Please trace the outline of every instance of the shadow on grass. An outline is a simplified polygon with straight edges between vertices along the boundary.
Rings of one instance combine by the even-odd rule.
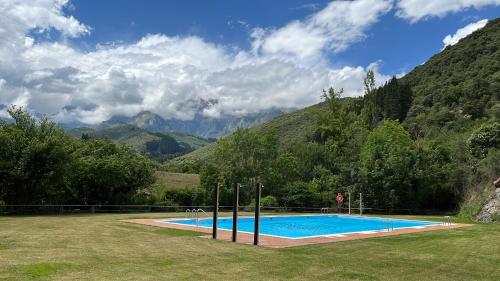
[[[3,243],[0,242],[0,250],[4,250],[9,249],[9,246],[7,244]]]
[[[170,236],[198,236],[207,235],[207,233],[197,232],[192,231],[175,229],[165,228],[161,228],[159,229],[155,229],[153,232],[153,233]]]
[[[340,272],[339,275],[343,277],[346,280],[364,280],[362,281],[369,280],[380,280],[373,276],[359,272],[355,272],[348,271],[344,272]]]
[[[169,236],[198,236],[207,235],[207,233],[193,231],[176,229],[166,228],[157,227],[151,226],[147,226],[137,225],[129,223],[126,223],[118,225],[121,228],[123,228],[136,231],[144,232],[148,232],[156,234],[164,235]]]
[[[76,265],[67,263],[38,263],[34,264],[20,265],[14,266],[13,271],[18,275],[24,279],[38,279],[48,277],[72,269],[76,267]]]

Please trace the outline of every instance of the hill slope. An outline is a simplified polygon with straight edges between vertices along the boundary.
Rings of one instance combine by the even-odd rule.
[[[409,111],[404,113],[402,121],[416,139],[434,131],[440,134],[442,129],[459,130],[470,129],[470,124],[476,124],[492,118],[496,119],[500,118],[500,50],[500,18],[489,22],[483,29],[475,32],[454,45],[435,55],[424,64],[419,66],[403,77],[397,80],[398,83],[411,86]],[[326,105],[321,103],[304,109],[282,115],[250,129],[260,131],[267,129],[275,129],[282,147],[293,143],[306,141],[313,131],[316,112],[326,110]],[[196,161],[209,159],[215,148],[215,143],[173,159],[174,162]],[[389,106],[382,101],[381,107]]]
[[[213,142],[210,140],[184,133],[175,132],[157,133],[150,132],[132,125],[122,125],[108,128],[95,129],[89,128],[79,128],[68,131],[69,134],[75,137],[80,137],[85,134],[91,137],[102,139],[108,139],[114,142],[127,145],[140,152],[148,154],[152,158],[158,160],[162,160],[200,148]]]
[[[326,110],[326,104],[321,103],[303,109],[281,115],[273,119],[251,128],[250,130],[257,132],[263,132],[267,130],[275,130],[282,148],[294,143],[305,142],[309,136],[313,133],[313,126],[317,113]],[[212,143],[186,154],[172,159],[174,163],[197,161],[204,161],[210,158],[217,144],[216,143]]]
[[[483,28],[462,39],[455,46],[449,46],[441,52],[435,55],[423,65],[419,66],[399,80],[410,85],[413,91],[413,101],[405,121],[410,130],[414,129],[421,130],[431,126],[441,128],[459,129],[463,120],[477,120],[500,117],[500,22],[500,18],[490,22]]]

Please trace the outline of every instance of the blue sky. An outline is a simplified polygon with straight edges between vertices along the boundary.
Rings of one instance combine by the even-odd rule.
[[[72,0],[75,10],[71,13],[82,22],[89,24],[93,28],[91,36],[79,38],[78,42],[84,48],[93,48],[96,44],[115,41],[128,42],[136,41],[148,33],[158,33],[175,36],[197,35],[217,44],[232,45],[245,49],[251,48],[248,34],[251,28],[281,27],[293,20],[301,20],[326,6],[331,1],[308,1],[296,0],[276,1],[260,0],[244,1],[222,0],[151,1],[121,0],[118,9],[114,1],[86,0]],[[414,23],[396,17],[393,11],[384,16],[369,29],[366,39],[353,45],[347,50],[338,54],[329,54],[332,65],[366,65],[381,59],[380,71],[391,75],[409,71],[441,50],[445,36],[468,24],[481,19],[493,19],[500,16],[500,6],[487,6],[479,9],[467,9],[439,18],[432,18]]]
[[[19,105],[63,122],[99,123],[117,114],[130,116],[147,109],[165,118],[190,119],[197,114],[216,118],[222,115],[239,115],[275,108],[300,108],[319,102],[321,90],[331,86],[344,89],[345,96],[363,95],[362,80],[368,69],[374,69],[379,86],[393,75],[402,75],[441,51],[446,44],[451,45],[500,15],[500,0],[428,0],[284,1],[174,0],[166,1],[38,0],[34,2],[17,0],[2,0],[0,6],[0,105]],[[0,109],[0,117],[7,114]]]

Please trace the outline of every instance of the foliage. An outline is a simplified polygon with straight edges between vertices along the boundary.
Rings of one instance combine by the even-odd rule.
[[[364,98],[364,103],[365,115],[364,117],[368,126],[372,128],[385,119],[397,120],[401,122],[404,120],[411,104],[412,91],[408,84],[403,84],[394,77],[387,81],[384,86],[377,89],[364,89],[367,93]],[[374,79],[370,77],[369,73],[367,79]]]
[[[361,152],[361,169],[365,181],[365,185],[370,187],[365,194],[371,195],[370,206],[382,208],[383,207],[398,208],[414,206],[415,191],[412,184],[413,176],[413,167],[415,162],[416,148],[409,134],[398,122],[390,120],[385,120],[380,127],[376,128],[369,134],[366,142],[363,146]]]
[[[162,203],[168,205],[191,206],[197,206],[204,205],[207,197],[206,190],[201,188],[197,187],[195,188],[173,189],[166,189]]]
[[[0,195],[5,202],[82,202],[92,204],[125,202],[129,200],[148,200],[159,203],[184,205],[210,203],[214,187],[220,183],[221,205],[231,204],[233,190],[237,183],[241,184],[240,201],[242,205],[251,202],[256,181],[264,184],[263,194],[266,204],[301,207],[328,207],[336,204],[334,200],[335,193],[363,193],[365,207],[390,209],[429,209],[454,210],[461,205],[463,213],[472,216],[482,205],[486,188],[499,173],[500,59],[500,18],[436,55],[401,78],[393,78],[377,89],[373,71],[369,71],[364,81],[365,96],[355,98],[342,97],[343,91],[331,87],[322,93],[323,103],[284,115],[250,129],[239,129],[233,134],[169,162],[161,168],[166,171],[200,173],[201,186],[182,190],[158,183],[151,189],[153,164],[130,150],[107,141],[94,139],[93,132],[86,130],[80,139],[69,138],[59,129],[45,119],[38,121],[20,110],[10,110],[16,123],[0,125]],[[108,136],[145,148],[140,150],[150,155],[176,154],[190,149],[187,136],[181,141],[173,136],[160,134],[147,134],[123,127],[107,131]]]
[[[264,134],[269,131],[275,131],[278,140],[279,150],[284,149],[291,145],[308,141],[315,129],[314,127],[316,120],[318,114],[328,109],[325,102],[299,110],[278,116],[266,122],[248,129],[256,134]],[[204,163],[208,161],[213,161],[214,155],[217,147],[217,143],[211,143],[184,155],[175,158],[169,161],[169,163],[199,162]]]
[[[482,125],[472,133],[468,140],[468,148],[471,154],[476,157],[480,158],[484,158],[487,154],[489,149],[494,148],[500,148],[500,122],[494,122],[492,123],[486,123]]]
[[[450,46],[400,79],[402,83],[411,85],[413,94],[413,101],[407,117],[404,122],[408,127],[411,134],[417,136],[423,136],[430,133],[435,128],[456,130],[463,127],[463,123],[488,118],[488,114],[494,114],[494,107],[498,108],[500,88],[500,18],[491,21],[483,28],[462,39],[458,44]]]
[[[56,127],[54,123],[50,122],[45,118],[38,121],[19,108],[12,107],[8,111],[14,120],[14,124],[0,124],[0,197],[8,204],[14,204],[31,203],[40,204],[49,202],[54,203],[59,203],[72,196],[69,179],[66,175],[72,171],[73,163],[70,154],[75,148],[75,144],[69,137],[65,136],[62,130]]]
[[[261,200],[261,206],[264,207],[277,207],[278,205],[278,201],[274,196],[268,195],[269,196],[262,197]]]
[[[131,202],[138,191],[152,183],[154,167],[153,163],[144,157],[136,154],[126,147],[117,145],[105,140],[85,139],[80,140],[69,137],[53,123],[44,118],[37,120],[21,108],[12,107],[9,112],[15,123],[0,125],[0,195],[7,204],[64,204],[68,203],[83,204],[111,204]]]
[[[498,132],[500,80],[500,30],[500,19],[496,19],[453,46],[448,47],[425,63],[401,78],[392,78],[381,87],[376,88],[374,71],[369,71],[364,81],[365,95],[361,98],[342,98],[343,90],[336,90],[332,87],[322,93],[323,102],[309,108],[281,116],[249,130],[248,134],[256,133],[263,128],[276,129],[279,146],[277,152],[269,153],[266,162],[248,169],[244,161],[240,163],[231,158],[243,155],[223,142],[205,147],[198,155],[204,161],[213,162],[218,151],[224,150],[226,155],[214,162],[223,180],[229,177],[229,170],[259,174],[260,179],[265,185],[264,194],[274,196],[280,205],[299,206],[329,206],[336,203],[331,198],[338,192],[362,192],[366,206],[377,208],[414,208],[454,210],[460,205],[473,211],[483,204],[481,193],[484,187],[498,176]],[[236,176],[231,181],[244,181],[245,176]],[[461,203],[473,200],[478,202],[470,205]]]
[[[300,176],[299,174],[298,159],[292,154],[288,152],[284,152],[279,155],[271,164],[268,171],[264,185],[264,194],[273,194],[273,195],[281,198],[285,193],[286,191],[284,190],[288,182],[298,180]]]
[[[240,196],[242,202],[248,202],[250,199],[251,190],[256,181],[263,180],[266,175],[273,160],[277,154],[277,139],[274,132],[268,132],[264,134],[258,134],[247,129],[238,129],[234,134],[229,137],[219,140],[215,156],[216,162],[219,167],[224,184],[227,188],[232,187],[238,183],[245,185],[245,188],[241,189]]]
[[[283,206],[296,207],[318,207],[321,200],[320,195],[314,185],[306,182],[298,181],[294,181],[296,182],[289,183],[286,189],[286,194],[283,199],[284,203]]]

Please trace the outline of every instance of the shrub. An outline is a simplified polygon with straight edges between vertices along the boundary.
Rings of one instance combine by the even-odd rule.
[[[492,214],[491,217],[493,222],[500,222],[500,212],[496,212]]]
[[[266,196],[261,199],[261,206],[264,207],[277,207],[278,205],[278,201],[274,196],[268,195],[270,196]]]
[[[468,140],[468,148],[471,154],[478,158],[484,158],[488,154],[488,150],[492,148],[500,148],[500,122],[495,122],[493,123],[486,123],[484,124],[473,132]]]

